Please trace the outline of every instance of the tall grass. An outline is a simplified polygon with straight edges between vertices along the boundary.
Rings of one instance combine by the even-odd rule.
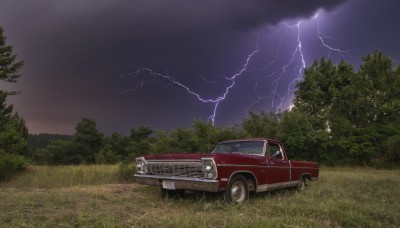
[[[76,166],[29,166],[27,172],[23,173],[14,179],[7,183],[0,184],[0,187],[30,188],[53,188],[77,186],[92,185],[100,185],[120,182],[118,165],[78,165]]]

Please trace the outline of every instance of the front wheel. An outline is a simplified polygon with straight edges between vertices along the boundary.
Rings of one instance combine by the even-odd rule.
[[[301,177],[297,185],[297,190],[299,191],[303,191],[305,188],[307,179],[302,177],[302,179]]]
[[[237,175],[232,178],[227,187],[225,191],[224,196],[226,202],[232,202],[240,204],[247,200],[249,196],[247,181],[245,177],[241,175]]]

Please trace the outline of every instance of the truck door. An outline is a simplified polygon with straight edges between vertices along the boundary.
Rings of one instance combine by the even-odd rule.
[[[286,157],[280,144],[268,141],[267,149],[269,149],[271,154],[271,156],[268,160],[268,184],[277,184],[277,188],[280,183],[285,183],[290,181],[290,164]]]

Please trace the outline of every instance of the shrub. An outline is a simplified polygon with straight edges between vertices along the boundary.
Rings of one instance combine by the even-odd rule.
[[[16,173],[20,171],[22,171],[26,169],[27,163],[25,159],[22,156],[10,154],[5,153],[0,151],[0,181],[7,180],[8,180]]]
[[[128,160],[127,161],[121,162],[119,165],[119,169],[118,173],[119,177],[122,181],[129,182],[134,182],[134,175],[136,170],[135,163]]]

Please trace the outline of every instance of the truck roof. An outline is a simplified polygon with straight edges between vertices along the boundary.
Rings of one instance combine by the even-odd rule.
[[[266,141],[281,142],[279,141],[274,139],[266,138],[244,138],[246,139],[241,139],[229,140],[223,141],[219,143],[223,143],[236,142],[241,141]]]

